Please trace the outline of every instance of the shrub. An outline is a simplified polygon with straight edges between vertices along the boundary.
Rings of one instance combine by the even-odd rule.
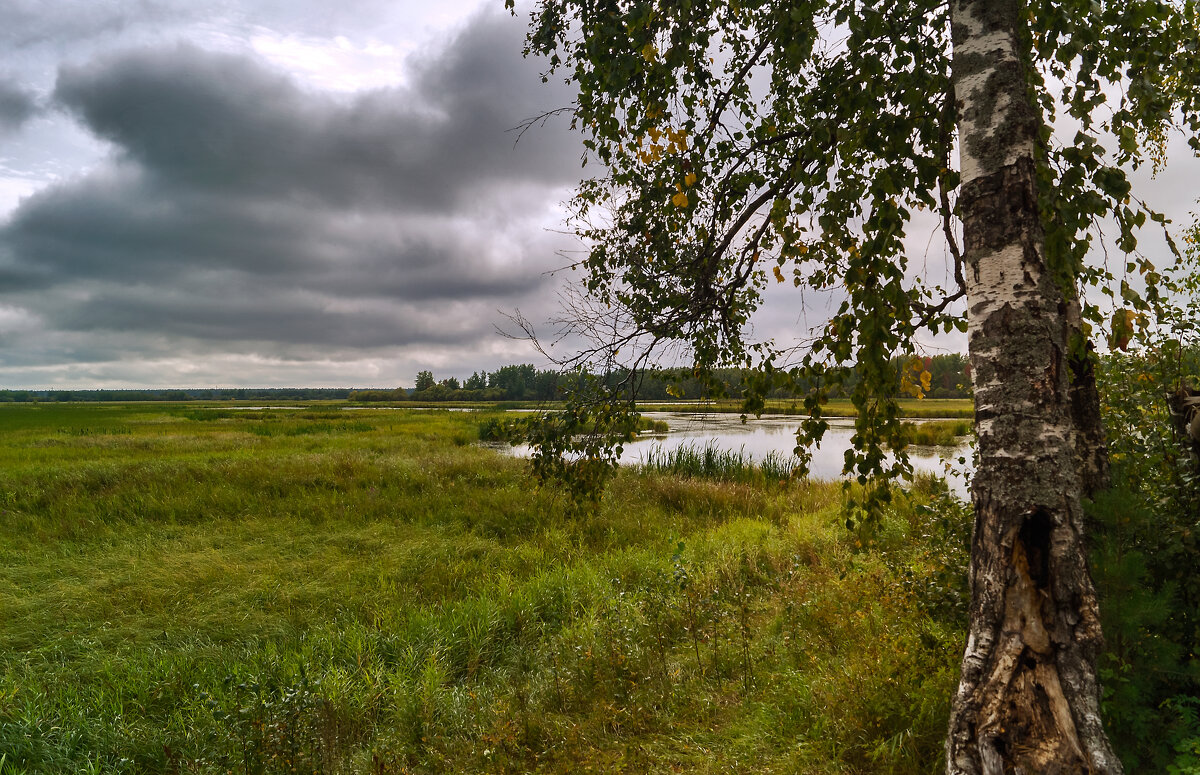
[[[1167,396],[1192,376],[1200,373],[1200,350],[1176,338],[1136,354],[1113,354],[1102,360],[1098,376],[1113,468],[1113,487],[1088,506],[1093,526],[1093,571],[1100,600],[1107,648],[1100,662],[1105,717],[1116,749],[1130,771],[1191,772],[1172,762],[1185,755],[1166,743],[1162,730],[1173,729],[1195,717],[1191,700],[1200,690],[1200,669],[1193,656],[1200,647],[1200,538],[1196,529],[1196,515],[1200,513],[1200,482],[1188,450],[1176,436],[1168,413]],[[1175,747],[1188,745],[1186,735]]]

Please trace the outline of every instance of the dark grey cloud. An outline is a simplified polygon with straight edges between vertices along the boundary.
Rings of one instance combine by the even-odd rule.
[[[521,59],[522,23],[495,12],[474,17],[452,41],[421,53],[405,86],[350,94],[314,91],[256,59],[180,44],[132,49],[61,68],[53,101],[111,147],[110,159],[83,176],[49,186],[24,200],[0,230],[0,304],[20,309],[54,337],[53,357],[87,360],[119,338],[134,346],[235,352],[340,352],[389,347],[470,347],[491,334],[499,310],[540,303],[560,239],[544,230],[558,220],[551,209],[578,178],[579,140],[561,126],[529,135],[516,146],[510,129],[523,119],[570,100],[569,93],[540,84],[538,64]],[[0,364],[16,362],[17,340],[0,337]],[[71,336],[81,345],[73,356],[67,354]]]
[[[188,45],[128,52],[61,71],[55,96],[94,132],[117,146],[122,158],[153,174],[158,180],[179,186],[341,207],[405,208],[432,212],[455,206],[498,183],[505,186],[565,182],[562,159],[574,151],[570,135],[556,132],[550,143],[512,145],[514,135],[508,131],[522,120],[570,97],[538,86],[536,64],[520,60],[521,29],[503,16],[482,17],[427,66],[418,69],[413,87],[372,91],[352,98],[308,92],[288,78],[246,57],[209,52]]]
[[[74,304],[58,321],[62,330],[87,332],[99,329],[116,332],[145,333],[147,320],[163,321],[158,334],[215,342],[265,342],[285,346],[323,345],[344,348],[374,348],[391,346],[399,342],[450,346],[481,334],[470,322],[449,317],[428,315],[397,305],[379,306],[360,305],[314,311],[314,298],[299,288],[261,298],[253,287],[242,291],[219,283],[220,296],[198,296],[193,288],[145,295],[140,288],[123,289],[107,294],[105,298]]]
[[[11,79],[0,77],[0,134],[18,129],[38,112],[38,100],[36,95]]]

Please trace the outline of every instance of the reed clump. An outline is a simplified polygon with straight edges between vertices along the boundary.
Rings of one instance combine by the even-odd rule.
[[[973,433],[973,424],[971,420],[965,419],[955,419],[951,420],[934,420],[918,423],[904,422],[903,426],[908,444],[918,446],[957,446],[962,443],[963,439]]]
[[[703,445],[686,444],[670,449],[659,447],[651,448],[643,458],[641,466],[646,471],[688,478],[710,479],[715,481],[749,483],[785,482],[792,478],[796,469],[796,462],[793,457],[773,452],[768,453],[761,461],[755,461],[744,449],[734,450],[722,448],[716,440],[710,440]]]

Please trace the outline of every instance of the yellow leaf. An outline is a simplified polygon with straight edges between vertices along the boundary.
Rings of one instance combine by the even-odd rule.
[[[774,275],[777,281],[782,283],[785,279],[778,265],[773,268]]]
[[[697,175],[694,173],[688,173],[684,179],[685,185],[689,187],[693,186],[697,180]]]
[[[687,194],[681,191],[672,197],[672,203],[679,208],[685,208],[688,206],[689,202]]]
[[[641,51],[643,58],[649,62],[654,60],[657,50],[653,43],[647,43]]]
[[[925,392],[930,390],[932,374],[925,369],[924,360],[921,356],[915,355],[906,362],[901,374],[901,391],[916,398],[921,399],[925,397]]]

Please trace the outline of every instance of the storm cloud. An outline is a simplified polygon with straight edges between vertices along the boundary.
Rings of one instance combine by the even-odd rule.
[[[38,107],[38,102],[35,95],[9,79],[0,76],[0,133],[15,131],[36,114]]]
[[[404,85],[349,93],[316,90],[256,56],[215,51],[184,43],[131,48],[60,68],[51,101],[111,148],[106,159],[85,174],[44,187],[23,200],[0,230],[0,307],[17,323],[0,324],[0,358],[9,365],[43,350],[46,358],[88,361],[152,346],[159,352],[247,354],[266,357],[352,358],[386,348],[470,348],[492,334],[500,309],[541,305],[562,238],[547,230],[560,220],[556,207],[580,176],[578,138],[561,126],[530,134],[517,144],[512,129],[522,120],[570,101],[570,93],[541,84],[538,63],[521,59],[522,24],[497,12],[477,15],[445,45],[416,53]],[[6,104],[0,82],[0,119],[28,120]],[[43,340],[30,347],[31,330],[44,332]]]

